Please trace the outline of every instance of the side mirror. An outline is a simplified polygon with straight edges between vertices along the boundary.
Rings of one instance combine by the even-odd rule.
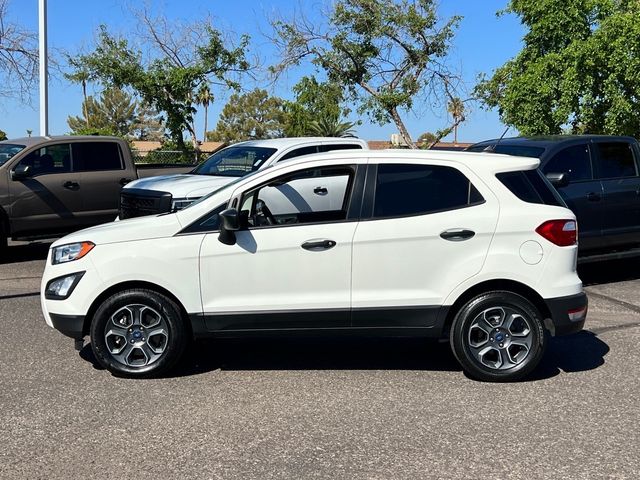
[[[569,178],[568,173],[565,172],[561,173],[551,172],[546,174],[546,176],[549,181],[553,186],[558,188],[565,187],[569,185]]]
[[[227,209],[219,213],[220,221],[220,231],[218,239],[222,243],[228,245],[234,245],[236,242],[236,237],[235,232],[240,229],[239,215],[236,209]]]
[[[27,165],[19,165],[11,172],[11,176],[12,180],[17,181],[28,178],[31,176],[31,166]]]

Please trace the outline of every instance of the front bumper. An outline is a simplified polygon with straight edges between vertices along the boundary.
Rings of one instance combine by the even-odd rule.
[[[550,313],[550,318],[545,322],[552,335],[557,336],[575,333],[583,329],[585,322],[587,313],[588,301],[586,294],[582,292],[578,294],[568,296],[546,299],[545,302]],[[584,309],[584,314],[576,318],[571,318],[570,313],[581,310]]]
[[[65,315],[49,313],[52,324],[52,326],[63,334],[75,340],[82,340],[87,332],[84,332],[84,324],[85,316]]]

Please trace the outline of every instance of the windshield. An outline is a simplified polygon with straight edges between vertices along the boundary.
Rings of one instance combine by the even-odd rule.
[[[26,147],[23,145],[14,144],[0,143],[0,166],[4,164],[16,154]]]
[[[215,153],[210,157],[201,165],[194,170],[193,173],[203,175],[210,175],[236,177],[242,177],[250,173],[259,169],[277,150],[273,148],[243,146],[232,146]]]

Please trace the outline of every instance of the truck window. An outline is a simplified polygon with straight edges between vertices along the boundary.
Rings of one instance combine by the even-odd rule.
[[[25,148],[25,145],[12,144],[4,143],[0,143],[0,166],[4,164],[16,154]]]
[[[73,158],[73,171],[97,171],[120,170],[124,168],[118,144],[115,142],[84,142],[72,144]]]
[[[60,144],[50,145],[35,150],[31,152],[19,162],[19,165],[28,165],[31,169],[31,175],[51,174],[60,173],[66,173],[71,171],[70,148],[70,144]]]
[[[282,157],[279,161],[282,161],[301,156],[306,155],[313,154],[318,152],[318,146],[314,145],[312,146],[308,146],[295,149],[289,152]]]
[[[595,143],[599,154],[596,160],[598,178],[602,179],[628,177],[632,177],[637,175],[637,171],[631,145],[625,142],[608,142],[604,143]]]
[[[576,145],[564,149],[554,155],[546,164],[543,168],[543,173],[567,173],[571,182],[593,179],[592,167],[590,157],[588,145]]]

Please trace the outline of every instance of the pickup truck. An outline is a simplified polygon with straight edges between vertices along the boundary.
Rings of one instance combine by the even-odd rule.
[[[571,210],[576,214],[579,228],[579,247],[580,263],[611,258],[625,258],[640,254],[640,146],[635,138],[622,136],[584,135],[562,135],[539,137],[520,137],[490,140],[478,143],[468,147],[467,151],[499,153],[540,158],[541,170],[555,187]],[[523,195],[530,195],[530,190],[522,179],[514,179]]]
[[[194,166],[160,167],[154,164],[145,169],[135,165],[127,142],[115,137],[81,136],[52,136],[19,138],[0,142],[0,250],[7,246],[7,238],[24,239],[52,236],[111,221],[117,216],[120,191],[124,185],[141,177],[158,175],[170,171],[180,173],[192,170]]]
[[[187,174],[174,174],[142,179],[130,183],[122,190],[119,216],[121,220],[134,217],[164,213],[182,209],[204,196],[248,174],[274,165],[279,162],[306,155],[338,150],[369,149],[365,140],[354,138],[317,137],[298,137],[247,141],[234,144],[215,153],[204,162]],[[314,204],[328,201],[327,185],[315,185],[303,200]],[[286,204],[294,201],[283,196],[280,200]],[[306,183],[313,183],[313,179],[307,179]]]

